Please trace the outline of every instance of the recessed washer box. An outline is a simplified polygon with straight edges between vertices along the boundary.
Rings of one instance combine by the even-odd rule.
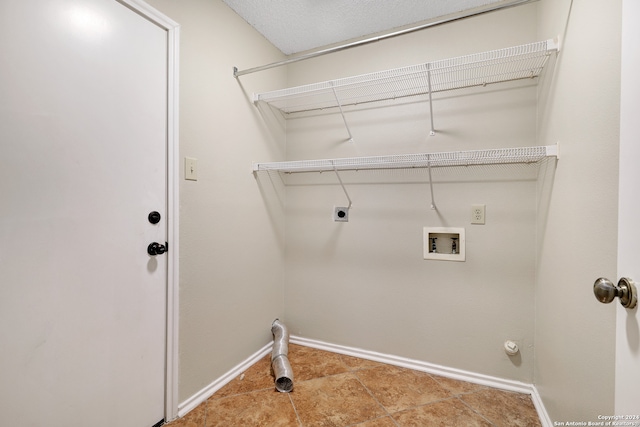
[[[424,227],[423,232],[423,256],[425,260],[458,261],[465,261],[465,229],[452,227]]]

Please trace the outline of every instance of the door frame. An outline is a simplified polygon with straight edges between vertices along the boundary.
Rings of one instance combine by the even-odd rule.
[[[179,273],[179,138],[179,59],[180,25],[142,0],[114,0],[142,16],[167,32],[167,214],[167,240],[171,246],[167,254],[166,322],[165,373],[165,419],[168,422],[178,416],[178,338],[179,326],[178,321]]]
[[[640,38],[640,31],[633,20],[640,8],[637,1],[622,0],[621,41],[620,120],[619,210],[618,223],[618,277],[629,277],[635,280],[637,284],[640,279],[640,269],[637,264],[640,253],[637,243],[640,236],[639,222],[636,213],[640,205],[636,187],[640,173],[637,167],[637,162],[640,157],[640,149],[635,142],[640,135],[640,128],[636,120],[640,107],[637,96],[640,91],[640,85],[635,77],[635,71],[640,61],[640,55],[637,50],[637,42]],[[640,356],[637,351],[640,344],[640,329],[638,317],[638,307],[630,310],[616,303],[615,403],[615,415],[623,416],[627,415],[640,416],[640,406],[637,399],[640,388],[638,381],[640,377]]]

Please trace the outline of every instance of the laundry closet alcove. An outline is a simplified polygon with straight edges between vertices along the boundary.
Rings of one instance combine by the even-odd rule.
[[[286,161],[254,162],[251,169],[262,187],[281,187],[285,209],[285,312],[294,340],[299,338],[373,351],[530,383],[532,375],[533,298],[536,216],[541,188],[549,184],[558,156],[558,145],[536,145],[535,115],[539,82],[548,76],[558,50],[558,43],[548,40],[415,65],[255,94],[254,103],[265,118],[282,116],[286,127]],[[462,262],[450,263],[423,259],[423,227],[450,227],[466,229],[466,259]],[[470,224],[471,205],[486,204],[486,225]],[[515,340],[523,351],[520,361],[504,355],[504,340]],[[349,207],[348,223],[334,220],[335,207]]]

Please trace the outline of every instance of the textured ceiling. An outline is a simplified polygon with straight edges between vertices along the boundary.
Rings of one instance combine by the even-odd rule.
[[[368,35],[382,32],[404,26],[437,18],[446,15],[494,3],[501,3],[505,0],[222,0],[280,50],[287,55],[321,47]]]

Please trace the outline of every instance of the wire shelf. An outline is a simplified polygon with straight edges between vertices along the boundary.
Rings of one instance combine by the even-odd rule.
[[[317,172],[330,171],[417,168],[509,164],[519,164],[536,163],[548,157],[558,157],[557,145],[551,146],[541,146],[465,151],[411,154],[331,159],[289,161],[281,162],[253,163],[253,171],[276,171],[284,173]]]
[[[414,96],[429,94],[429,85],[434,93],[515,80],[536,78],[540,75],[551,53],[557,51],[557,45],[552,39],[539,42],[464,56],[368,74],[257,94],[254,95],[254,102],[263,101],[287,114],[311,111],[381,101],[399,99]]]

